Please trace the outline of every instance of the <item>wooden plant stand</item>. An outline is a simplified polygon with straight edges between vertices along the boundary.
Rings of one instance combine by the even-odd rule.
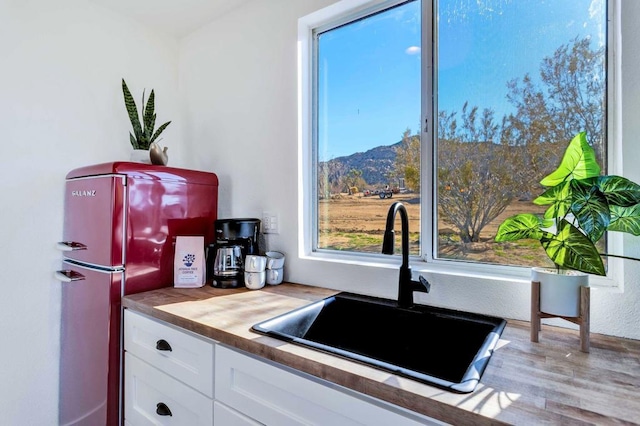
[[[580,350],[588,354],[590,347],[590,342],[589,338],[590,328],[590,288],[584,286],[580,287],[580,315],[577,317],[568,317],[545,313],[540,310],[540,282],[532,281],[531,292],[531,331],[530,340],[533,342],[539,342],[539,333],[541,329],[541,318],[561,318],[576,324],[580,326]]]

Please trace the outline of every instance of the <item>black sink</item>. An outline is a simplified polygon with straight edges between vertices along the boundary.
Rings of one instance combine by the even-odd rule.
[[[421,305],[415,305],[409,308],[399,308],[394,301],[343,292],[255,325],[252,330],[281,340],[328,352],[455,392],[464,393],[472,392],[476,387],[506,324],[501,318]]]

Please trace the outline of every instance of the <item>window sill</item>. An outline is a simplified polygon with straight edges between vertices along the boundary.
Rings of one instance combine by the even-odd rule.
[[[421,274],[434,275],[444,277],[463,277],[480,280],[497,281],[525,284],[531,282],[531,275],[530,268],[509,266],[486,265],[469,262],[439,260],[430,262],[426,262],[417,257],[410,257],[410,265],[414,278]],[[299,256],[301,260],[317,261],[340,264],[345,264],[371,268],[398,269],[401,262],[399,255],[392,256],[377,254],[368,254],[344,253],[332,251],[321,251]],[[621,279],[617,278],[623,276],[623,266],[620,262],[615,265],[617,273],[606,277],[590,275],[590,287],[613,293],[622,293]]]

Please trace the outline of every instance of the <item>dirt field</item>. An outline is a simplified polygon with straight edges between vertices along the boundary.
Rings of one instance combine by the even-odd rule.
[[[394,194],[391,199],[381,199],[377,196],[365,197],[360,194],[342,196],[329,200],[320,200],[319,205],[320,233],[319,238],[319,247],[340,250],[355,250],[380,254],[387,213],[389,208],[394,201],[402,201],[409,214],[410,222],[409,226],[410,234],[411,253],[415,255],[419,254],[420,226],[419,220],[420,200],[418,194]],[[486,262],[519,265],[547,265],[548,259],[537,241],[522,241],[515,243],[497,243],[493,241],[499,225],[505,218],[517,213],[521,213],[532,208],[532,203],[528,202],[514,201],[501,215],[483,229],[480,241],[476,243],[462,244],[457,236],[457,229],[451,225],[440,221],[439,226],[439,257],[464,259]],[[400,220],[396,219],[395,227],[397,235],[396,246],[399,252],[400,234]],[[538,207],[539,212],[545,210]]]

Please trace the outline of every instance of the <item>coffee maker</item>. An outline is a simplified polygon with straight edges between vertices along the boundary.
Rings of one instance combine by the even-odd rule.
[[[236,288],[244,285],[244,260],[247,254],[259,254],[260,220],[255,218],[241,218],[239,219],[219,219],[214,222],[216,235],[215,242],[208,247],[207,256],[207,280],[213,287],[226,288]]]

